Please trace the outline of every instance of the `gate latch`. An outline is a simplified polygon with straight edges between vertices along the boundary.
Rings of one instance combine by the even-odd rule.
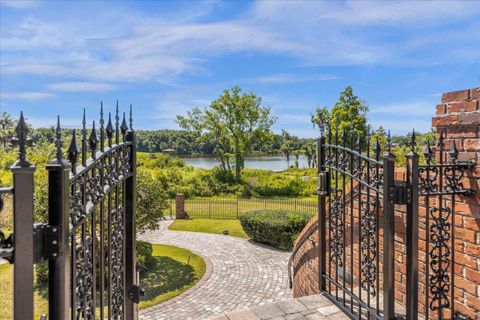
[[[402,205],[410,204],[411,202],[411,189],[407,184],[403,183],[402,184],[398,184],[390,188],[389,192],[389,196],[390,200],[394,202],[395,204]]]
[[[133,285],[129,290],[128,292],[128,296],[133,303],[137,304],[141,301],[140,300],[144,298],[145,294],[145,290],[138,285]]]
[[[55,259],[59,253],[60,227],[52,225],[38,223],[34,225],[34,262],[37,263],[45,259]]]

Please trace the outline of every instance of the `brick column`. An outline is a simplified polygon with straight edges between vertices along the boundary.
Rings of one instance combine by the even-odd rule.
[[[446,151],[450,150],[452,143],[455,143],[459,154],[458,161],[465,161],[473,160],[477,163],[475,169],[466,172],[466,177],[463,182],[465,187],[474,190],[475,194],[471,197],[458,197],[455,208],[455,237],[456,241],[455,252],[455,281],[457,301],[455,305],[457,310],[473,319],[480,319],[480,165],[480,88],[471,89],[445,93],[442,97],[442,103],[438,105],[436,115],[432,120],[432,126],[437,129],[437,140],[440,133],[444,134]]]
[[[443,94],[441,104],[437,105],[436,116],[432,120],[432,126],[437,129],[437,140],[440,133],[443,132],[445,139],[445,143],[446,151],[450,149],[452,143],[455,143],[459,153],[459,161],[475,160],[479,159],[480,151],[480,141],[479,137],[480,115],[479,105],[480,95],[480,88],[457,91]]]
[[[184,219],[186,218],[185,207],[185,196],[182,194],[177,194],[175,198],[176,204],[176,219]]]

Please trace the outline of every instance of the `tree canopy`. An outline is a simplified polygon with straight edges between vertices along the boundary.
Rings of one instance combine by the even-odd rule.
[[[352,87],[348,86],[340,94],[338,102],[336,102],[331,111],[326,107],[322,107],[316,108],[311,118],[312,123],[316,126],[323,132],[330,126],[332,133],[337,127],[339,132],[345,130],[347,137],[352,135],[365,137],[367,133],[368,129],[367,119],[368,105],[362,100],[358,96],[354,95]]]
[[[269,113],[271,109],[262,105],[262,98],[253,93],[242,93],[242,89],[238,87],[234,87],[223,91],[221,95],[208,106],[202,109],[197,107],[189,111],[187,116],[177,116],[180,127],[196,134],[198,140],[204,142],[209,141],[213,146],[213,151],[215,155],[219,160],[221,164],[221,169],[225,172],[230,172],[234,167],[236,180],[240,179],[241,171],[244,166],[244,160],[251,152],[254,145],[268,142],[272,140],[271,127],[277,119]]]

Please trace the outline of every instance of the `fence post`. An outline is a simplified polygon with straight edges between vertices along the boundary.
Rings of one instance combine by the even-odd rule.
[[[237,194],[236,198],[236,202],[237,216],[237,220],[239,217],[239,198]]]
[[[325,142],[325,137],[322,135],[317,141],[318,185],[317,194],[318,192],[318,215],[317,219],[318,237],[318,243],[319,241],[318,250],[319,250],[318,255],[319,291],[326,291],[326,282],[323,277],[326,273],[326,202],[326,198],[329,192],[328,188],[329,180],[328,182],[329,177],[327,172],[325,172],[325,152],[324,148]]]
[[[63,157],[61,148],[62,146],[60,124],[58,120],[57,129],[57,158],[45,166],[48,172],[48,220],[53,232],[59,232],[58,241],[59,252],[56,258],[49,259],[49,287],[48,291],[49,317],[50,320],[69,319],[71,297],[71,257],[69,221],[70,215],[70,174],[71,166]]]
[[[125,237],[125,257],[126,261],[125,272],[125,290],[126,292],[137,285],[136,258],[136,208],[137,202],[136,179],[136,135],[132,128],[131,111],[130,109],[130,128],[127,132],[126,137],[126,141],[131,143],[129,155],[130,167],[131,176],[125,180],[125,226],[126,230]],[[137,319],[138,313],[136,305],[131,299],[127,298],[125,302],[125,318],[128,320],[133,320]]]
[[[175,211],[176,219],[184,219],[186,218],[185,209],[185,196],[182,194],[176,194],[175,199]]]
[[[407,185],[410,189],[410,200],[407,204],[406,221],[406,242],[407,246],[406,250],[407,260],[407,280],[406,303],[407,310],[406,319],[409,320],[416,320],[418,317],[418,234],[419,230],[418,225],[418,217],[419,195],[418,189],[419,183],[419,172],[418,174],[419,159],[418,155],[415,151],[415,133],[412,134],[412,147],[411,151],[407,156],[407,166],[406,171]]]
[[[394,211],[395,207],[395,190],[394,173],[395,157],[391,152],[390,133],[388,139],[388,146],[387,151],[383,157],[384,176],[383,187],[384,196],[383,211],[383,289],[384,311],[384,319],[389,320],[393,319],[395,314],[394,311],[394,223],[395,215]]]
[[[16,131],[18,137],[14,141],[19,147],[19,154],[18,161],[11,168],[13,175],[13,185],[14,189],[13,200],[14,236],[14,298],[14,310],[13,315],[15,320],[32,319],[34,315],[33,276],[34,254],[33,248],[34,246],[33,236],[34,184],[34,178],[35,166],[31,165],[26,159],[26,148],[28,129],[24,121],[22,113]]]

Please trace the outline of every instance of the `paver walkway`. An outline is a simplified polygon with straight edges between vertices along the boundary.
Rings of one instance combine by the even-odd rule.
[[[207,272],[198,285],[177,297],[166,302],[144,310],[140,312],[140,318],[145,320],[162,319],[170,320],[183,319],[204,319],[249,306],[256,306],[288,299],[292,296],[289,286],[287,268],[290,252],[276,250],[266,246],[259,245],[245,239],[228,236],[193,232],[173,231],[167,228],[172,221],[166,221],[160,222],[160,229],[146,233],[137,238],[154,243],[178,246],[189,250],[204,257],[207,263]]]
[[[349,317],[344,314],[339,308],[333,305],[328,299],[321,295],[311,295],[313,296],[304,297],[282,301],[276,303],[242,309],[231,312],[227,314],[212,318],[212,320],[285,320],[349,320]]]

